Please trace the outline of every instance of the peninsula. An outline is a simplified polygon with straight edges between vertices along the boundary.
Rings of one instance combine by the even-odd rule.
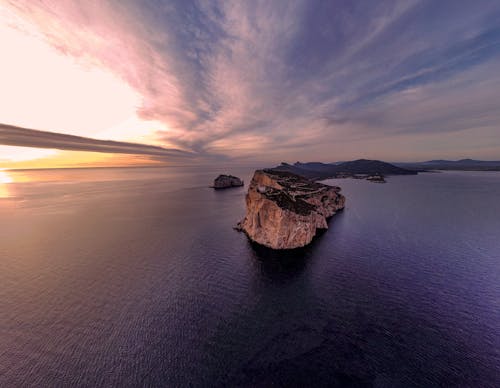
[[[319,180],[333,178],[349,178],[366,179],[373,182],[380,183],[384,182],[384,177],[391,175],[415,175],[419,173],[417,171],[397,166],[393,164],[377,160],[358,159],[353,161],[332,163],[309,162],[305,163],[297,162],[293,164],[283,163],[271,170],[291,172],[313,180]]]

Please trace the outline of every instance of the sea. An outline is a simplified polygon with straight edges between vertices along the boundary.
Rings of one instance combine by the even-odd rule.
[[[0,387],[319,387],[323,386],[388,387],[500,387],[500,172],[440,172],[388,177],[386,185],[351,179],[328,180],[324,183],[341,186],[347,207],[329,220],[329,228],[304,249],[280,252],[258,246],[232,227],[244,216],[246,187],[218,190],[209,187],[218,173],[231,173],[249,182],[256,166],[233,166],[223,168],[203,166],[2,171],[0,179]]]

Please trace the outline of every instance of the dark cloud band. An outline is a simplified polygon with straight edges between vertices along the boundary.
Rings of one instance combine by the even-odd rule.
[[[106,140],[100,140],[91,138],[39,130],[25,128],[4,124],[0,124],[0,144],[14,146],[54,149],[76,151],[84,151],[106,153],[149,155],[171,157],[186,157],[193,156],[192,153],[176,149],[165,148],[157,146],[126,142]]]

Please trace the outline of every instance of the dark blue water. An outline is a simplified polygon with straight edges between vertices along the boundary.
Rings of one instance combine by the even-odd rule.
[[[341,186],[347,198],[347,209],[330,220],[330,229],[307,248],[291,253],[280,254],[252,245],[244,235],[231,229],[244,214],[244,188],[217,192],[206,187],[219,172],[230,172],[249,180],[252,169],[235,168],[227,171],[189,168],[138,168],[25,172],[9,173],[14,182],[1,185],[0,214],[0,387],[34,386],[115,387],[142,386],[329,386],[422,387],[445,386],[500,387],[500,173],[456,172],[392,178],[384,185],[349,179],[332,182]]]

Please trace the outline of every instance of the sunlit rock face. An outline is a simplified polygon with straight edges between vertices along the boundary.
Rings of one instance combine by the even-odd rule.
[[[219,189],[224,188],[236,187],[243,186],[244,182],[239,178],[231,175],[219,175],[214,181],[213,188]]]
[[[344,207],[345,197],[340,194],[340,188],[326,185],[308,180],[292,173],[267,170],[256,170],[246,194],[246,217],[238,224],[238,228],[246,233],[250,239],[262,245],[275,249],[290,249],[302,247],[310,243],[316,234],[318,229],[328,229],[327,219]]]

